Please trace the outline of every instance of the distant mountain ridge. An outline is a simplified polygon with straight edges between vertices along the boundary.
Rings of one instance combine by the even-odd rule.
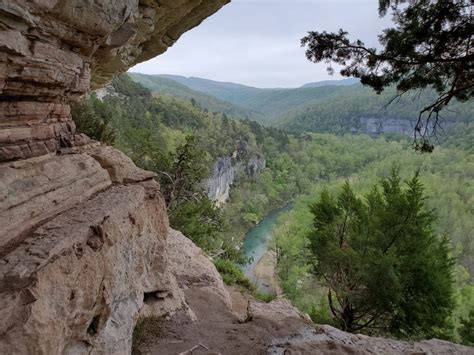
[[[238,106],[230,102],[222,100],[214,96],[205,93],[201,91],[194,90],[185,84],[182,84],[179,76],[169,75],[149,75],[137,73],[127,73],[131,78],[145,87],[155,94],[176,97],[189,100],[193,99],[201,106],[212,112],[222,112],[232,117],[247,118],[255,120],[261,120],[260,114],[256,112],[243,107]]]
[[[150,75],[130,73],[131,77],[152,91],[158,93],[165,94],[169,94],[169,90],[164,88],[164,83],[169,80],[182,85],[193,91],[196,98],[198,93],[203,94],[233,105],[241,109],[247,109],[248,113],[244,117],[253,119],[263,123],[270,123],[285,114],[296,109],[302,109],[311,104],[316,104],[319,100],[346,86],[331,85],[316,87],[294,88],[257,88],[235,83],[225,82],[220,82],[207,79],[164,74],[162,75]],[[182,88],[179,96],[183,97]],[[190,91],[186,95],[191,95]]]
[[[300,87],[302,88],[310,88],[326,86],[349,86],[354,85],[360,83],[360,80],[355,78],[346,78],[348,79],[332,80],[327,80],[309,83],[308,83],[304,85]]]
[[[396,133],[406,134],[406,126],[413,126],[421,110],[436,98],[435,91],[425,90],[421,95],[407,94],[389,105],[390,100],[396,96],[396,90],[391,86],[378,95],[371,88],[363,86],[354,78],[309,83],[299,88],[259,88],[228,82],[220,82],[202,78],[171,75],[155,75],[131,74],[132,78],[157,94],[172,95],[188,98],[194,98],[201,106],[210,110],[230,113],[235,117],[246,118],[294,132],[302,132],[307,131],[340,133],[349,132],[372,133],[373,129],[368,132],[364,122],[372,122],[371,125],[378,124],[372,120],[390,121],[390,127],[394,121],[399,128]],[[470,123],[474,117],[474,104],[454,102],[442,114],[446,127],[457,122]],[[384,131],[382,123],[380,131]]]

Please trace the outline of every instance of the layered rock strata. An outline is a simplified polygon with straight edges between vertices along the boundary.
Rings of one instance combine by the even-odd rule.
[[[187,309],[177,282],[168,265],[166,253],[168,220],[162,196],[152,174],[138,168],[123,154],[109,147],[105,147],[76,132],[70,113],[70,104],[92,89],[105,85],[115,74],[123,72],[133,65],[162,53],[185,32],[222,7],[228,0],[128,0],[106,1],[71,0],[0,0],[0,304],[2,311],[0,322],[0,354],[80,354],[102,353],[125,354],[130,352],[133,328],[139,316],[169,314],[178,309]]]
[[[115,74],[123,72],[132,66],[162,53],[186,31],[194,27],[230,0],[127,0],[105,1],[71,0],[1,0],[0,5],[0,162],[19,160],[55,152],[62,148],[86,144],[87,138],[76,134],[74,124],[70,118],[69,104],[80,97],[92,87],[97,88],[106,84]]]
[[[98,353],[126,353],[130,352],[133,327],[144,306],[153,307],[155,315],[161,315],[185,306],[173,275],[169,271],[166,254],[167,218],[165,205],[157,183],[150,179],[152,175],[137,168],[120,153],[108,147],[95,147],[87,152],[14,163],[4,166],[2,183],[7,183],[6,201],[9,207],[0,214],[3,220],[11,219],[15,224],[6,223],[7,235],[22,235],[13,247],[5,251],[0,261],[0,303],[2,307],[2,318],[0,322],[0,353],[19,354]],[[10,182],[16,176],[20,183]],[[34,214],[34,218],[30,221],[27,214]],[[163,300],[156,293],[166,294]],[[19,219],[24,219],[24,225],[20,224]],[[33,223],[45,219],[42,224]]]

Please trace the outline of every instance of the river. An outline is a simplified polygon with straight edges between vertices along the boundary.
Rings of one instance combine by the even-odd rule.
[[[264,257],[268,250],[268,244],[272,237],[272,231],[279,217],[284,213],[292,209],[292,203],[282,208],[274,210],[267,215],[260,223],[248,231],[245,236],[243,246],[243,250],[246,257],[252,257],[253,261],[242,268],[246,276],[254,283],[255,283],[259,291],[268,293],[274,291],[269,286],[267,282],[261,279],[257,278],[255,273],[256,267],[260,260]]]

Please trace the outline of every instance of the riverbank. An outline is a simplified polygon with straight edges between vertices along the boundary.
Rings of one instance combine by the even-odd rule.
[[[277,259],[276,252],[272,250],[268,250],[263,256],[257,263],[255,267],[254,272],[255,281],[259,286],[259,290],[269,294],[273,294],[277,296],[284,294],[282,290],[279,286],[276,273]]]
[[[283,207],[272,211],[257,225],[246,233],[243,245],[244,255],[253,261],[243,267],[243,271],[250,281],[254,283],[260,292],[268,294],[282,294],[278,286],[276,279],[275,271],[277,262],[275,252],[269,250],[269,244],[273,237],[273,228],[280,216],[293,208],[291,203]]]

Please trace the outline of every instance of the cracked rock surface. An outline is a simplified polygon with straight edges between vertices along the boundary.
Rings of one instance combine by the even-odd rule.
[[[19,160],[55,152],[59,149],[84,145],[88,141],[87,137],[76,134],[74,124],[71,119],[69,104],[82,96],[92,88],[99,88],[111,80],[114,75],[124,72],[134,65],[163,53],[185,32],[196,26],[230,0],[125,0],[103,1],[75,0],[1,0],[0,5],[0,162]]]

